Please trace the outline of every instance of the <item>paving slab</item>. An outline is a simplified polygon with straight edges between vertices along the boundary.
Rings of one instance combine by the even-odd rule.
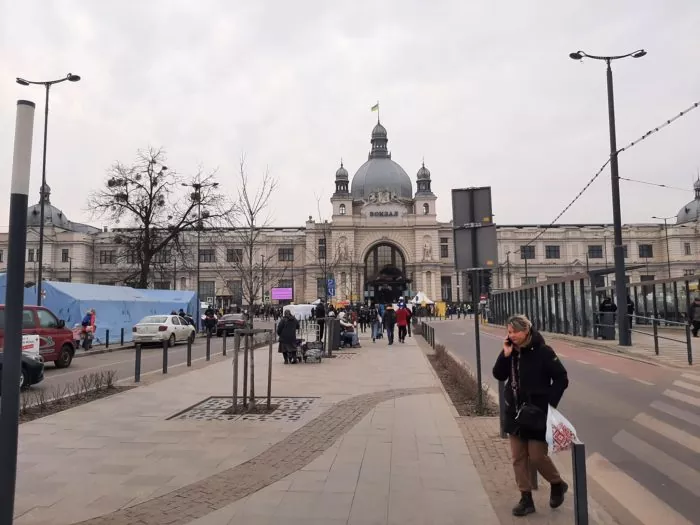
[[[294,413],[294,418],[223,421],[210,418],[213,408],[202,411],[204,419],[170,419],[214,396],[230,396],[232,384],[231,359],[21,425],[16,524],[147,524],[312,523],[459,523],[466,516],[479,516],[478,523],[489,525],[498,522],[449,403],[421,349],[409,337],[406,344],[387,345],[385,341],[362,341],[364,348],[354,349],[340,359],[328,359],[319,364],[283,365],[277,352],[273,356],[273,395],[281,399],[311,397],[310,405]],[[259,349],[256,354],[256,391],[264,393],[267,374],[267,351]]]

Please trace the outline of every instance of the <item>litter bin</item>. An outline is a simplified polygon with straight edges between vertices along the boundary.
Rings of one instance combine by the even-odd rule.
[[[608,340],[615,340],[615,313],[609,312],[600,313],[600,317],[599,335],[601,339]]]

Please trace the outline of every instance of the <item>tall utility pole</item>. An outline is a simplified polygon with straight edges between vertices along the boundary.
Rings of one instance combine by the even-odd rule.
[[[641,49],[628,54],[616,56],[597,56],[588,54],[580,50],[569,55],[573,60],[581,60],[585,57],[606,62],[606,71],[608,106],[610,145],[611,186],[614,230],[614,255],[616,294],[616,302],[619,310],[623,312],[627,303],[627,292],[624,257],[624,250],[622,242],[622,229],[618,163],[618,150],[616,144],[616,133],[614,103],[613,78],[611,64],[613,60],[631,57],[640,58],[646,55],[645,50]],[[631,346],[631,334],[629,328],[629,319],[627,315],[617,315],[619,345],[626,346]]]
[[[665,238],[666,249],[667,263],[668,278],[670,279],[672,277],[671,272],[670,247],[669,246],[668,226],[667,221],[675,217],[662,217],[652,216],[653,219],[663,220],[664,224]]]
[[[45,101],[42,168],[42,179],[40,193],[40,217],[39,236],[38,259],[37,298],[37,305],[41,307],[42,301],[42,292],[43,288],[42,283],[43,278],[42,274],[43,258],[44,231],[45,209],[45,202],[47,197],[46,170],[47,146],[48,112],[49,114],[49,92],[51,86],[65,81],[76,82],[82,78],[78,75],[69,73],[64,77],[59,79],[48,81],[30,81],[19,77],[15,79],[17,83],[24,86],[35,85],[43,85],[45,88]]]

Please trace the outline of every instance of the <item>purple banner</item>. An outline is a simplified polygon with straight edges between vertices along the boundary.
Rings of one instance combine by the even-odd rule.
[[[272,300],[291,300],[293,297],[293,288],[271,288],[271,296]]]

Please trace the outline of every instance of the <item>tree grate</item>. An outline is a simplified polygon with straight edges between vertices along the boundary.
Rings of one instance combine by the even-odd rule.
[[[263,410],[256,413],[244,413],[242,399],[237,400],[241,413],[233,414],[226,413],[232,406],[232,397],[212,396],[194,405],[187,409],[167,418],[167,420],[182,421],[240,421],[263,422],[298,422],[312,407],[318,397],[271,397],[271,411],[267,413]],[[259,410],[266,407],[266,398],[258,398],[255,403]]]

